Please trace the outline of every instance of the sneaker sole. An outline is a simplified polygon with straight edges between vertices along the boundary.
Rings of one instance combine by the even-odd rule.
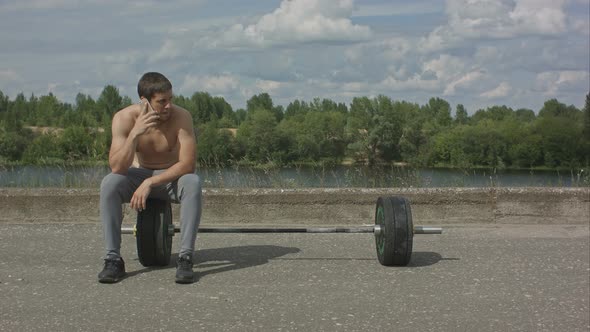
[[[116,283],[122,280],[127,275],[124,275],[118,278],[114,278],[112,279],[108,278],[98,279],[99,283],[107,284],[111,284]]]
[[[189,284],[194,283],[194,277],[189,279],[184,279],[176,278],[175,282],[178,284]]]

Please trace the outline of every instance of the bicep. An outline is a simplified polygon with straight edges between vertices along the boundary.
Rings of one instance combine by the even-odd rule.
[[[192,164],[194,164],[196,156],[196,143],[193,126],[192,125],[192,119],[188,118],[191,120],[186,122],[187,124],[182,126],[179,131],[178,135],[179,145],[180,143],[179,159],[182,161],[186,161]]]
[[[125,121],[121,117],[116,114],[113,119],[112,126],[112,136],[110,152],[111,154],[119,150],[125,143],[129,134],[129,127]]]

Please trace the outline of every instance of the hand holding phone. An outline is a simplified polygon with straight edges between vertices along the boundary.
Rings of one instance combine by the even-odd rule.
[[[151,106],[149,102],[146,98],[141,98],[140,105],[140,113],[135,122],[134,129],[137,135],[142,135],[150,128],[157,126],[159,122],[159,115]]]

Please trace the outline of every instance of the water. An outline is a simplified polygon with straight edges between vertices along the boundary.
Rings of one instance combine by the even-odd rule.
[[[521,171],[509,170],[499,171],[480,169],[467,170],[394,167],[371,168],[354,166],[341,166],[332,168],[310,167],[267,169],[255,169],[243,167],[227,168],[203,168],[196,170],[204,182],[204,188],[307,188],[311,187],[344,188],[364,187],[369,188],[392,187],[523,187],[577,187],[590,185],[590,178],[586,172],[579,170],[569,172],[549,171]],[[9,167],[0,167],[0,187],[55,187],[98,188],[102,179],[110,170],[105,166],[79,167],[11,166]]]

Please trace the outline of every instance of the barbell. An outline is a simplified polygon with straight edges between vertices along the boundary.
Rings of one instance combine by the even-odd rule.
[[[375,218],[375,224],[355,227],[313,227],[309,228],[297,227],[286,228],[276,227],[243,227],[239,228],[227,227],[200,227],[198,233],[373,233],[375,237],[378,260],[384,266],[404,266],[409,263],[412,251],[414,234],[442,234],[442,228],[438,227],[414,226],[413,223],[410,202],[406,198],[398,196],[379,197],[376,203]],[[172,223],[172,211],[170,202],[150,198],[146,204],[146,209],[137,213],[136,225],[132,228],[126,227],[121,229],[122,234],[134,234],[136,238],[138,257],[143,266],[167,266],[170,261],[172,245],[172,237],[181,230]]]

